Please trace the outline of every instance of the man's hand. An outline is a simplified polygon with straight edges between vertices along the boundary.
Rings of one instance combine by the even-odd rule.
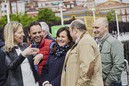
[[[43,54],[38,54],[33,58],[34,60],[34,65],[40,64],[39,63],[43,58]]]

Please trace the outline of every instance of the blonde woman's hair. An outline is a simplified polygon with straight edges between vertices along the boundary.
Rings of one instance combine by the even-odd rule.
[[[10,21],[12,22],[6,24],[4,28],[4,34],[5,46],[4,47],[5,51],[9,52],[10,51],[11,51],[15,44],[14,43],[14,33],[20,28],[22,28],[22,24],[18,22],[14,21]]]

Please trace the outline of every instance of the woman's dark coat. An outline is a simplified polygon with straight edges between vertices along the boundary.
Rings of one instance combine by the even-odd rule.
[[[64,52],[59,55],[61,56],[57,56],[51,49],[49,56],[49,57],[45,65],[42,70],[41,76],[42,80],[41,78],[42,82],[47,81],[49,81],[52,85],[53,86],[60,86],[61,78],[61,74],[64,61],[66,53],[68,49],[67,49],[63,51]]]
[[[6,55],[6,62],[8,70],[8,77],[7,81],[6,86],[23,86],[23,81],[21,68],[20,64],[25,60],[25,56],[24,58],[21,54],[18,56],[16,50],[15,52],[15,47],[14,47],[11,52],[7,52]],[[33,61],[33,57],[32,56],[28,56],[27,58],[29,62],[35,79],[35,82],[39,81],[38,80],[38,74],[34,67]],[[20,49],[23,50],[27,47],[24,45],[23,46],[19,45]]]

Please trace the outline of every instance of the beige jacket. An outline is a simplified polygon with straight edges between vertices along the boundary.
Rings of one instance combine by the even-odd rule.
[[[89,34],[85,33],[76,46],[72,49],[70,49],[66,56],[65,61],[63,67],[61,79],[61,86],[103,86],[102,75],[101,60],[100,56],[99,49],[95,41],[94,40]],[[89,68],[90,62],[92,62],[97,56],[98,58],[95,65],[94,72],[91,79],[88,78],[87,73]]]

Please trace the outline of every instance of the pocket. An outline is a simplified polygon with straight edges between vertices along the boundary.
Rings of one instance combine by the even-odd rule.
[[[102,59],[101,57],[102,61],[102,62],[106,63],[110,63],[112,59],[111,56],[110,51],[111,53],[110,47],[103,47],[101,51],[101,55]]]
[[[107,46],[102,47],[101,53],[106,54],[110,53],[111,49],[110,51],[110,46],[105,45]]]

